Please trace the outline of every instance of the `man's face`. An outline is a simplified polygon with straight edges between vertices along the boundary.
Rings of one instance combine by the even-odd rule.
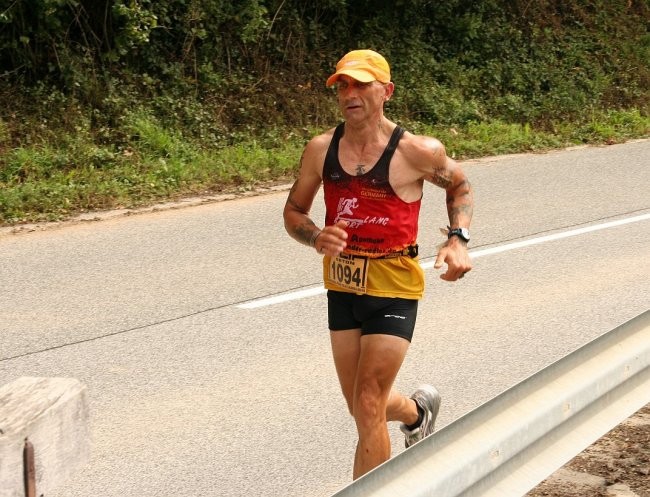
[[[392,83],[383,83],[376,81],[366,83],[358,81],[346,75],[341,75],[336,82],[336,86],[339,106],[346,121],[361,121],[372,118],[374,116],[381,116],[384,102],[388,100],[392,94],[394,87]]]

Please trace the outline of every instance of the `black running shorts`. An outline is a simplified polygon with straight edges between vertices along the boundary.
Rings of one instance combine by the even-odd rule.
[[[402,337],[410,342],[412,338],[416,320],[418,300],[410,299],[380,297],[328,290],[328,314],[329,330],[336,331],[354,329],[361,329],[362,335],[373,334],[384,334]]]

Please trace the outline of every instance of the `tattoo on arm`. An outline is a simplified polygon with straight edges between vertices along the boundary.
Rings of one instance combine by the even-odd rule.
[[[453,185],[453,173],[448,166],[448,161],[444,149],[439,149],[435,151],[434,160],[434,164],[432,174],[430,180],[432,183],[446,190],[450,189]]]
[[[297,239],[309,245],[315,230],[317,229],[315,223],[310,220],[294,227],[294,233]]]
[[[466,225],[471,220],[473,212],[473,201],[472,188],[470,183],[466,176],[455,167],[450,159],[446,155],[444,148],[438,148],[434,153],[433,163],[430,174],[427,178],[428,181],[446,190],[446,200],[447,208],[450,224],[452,226]]]
[[[308,214],[307,210],[305,209],[299,204],[293,198],[298,188],[299,177],[294,183],[290,190],[288,197],[286,201],[286,204],[291,206],[294,209],[304,214]]]
[[[436,170],[431,177],[431,182],[437,186],[447,190],[452,186],[452,181],[451,176],[448,171],[440,170]]]
[[[449,219],[452,225],[457,225],[461,218],[471,220],[473,213],[472,189],[469,180],[465,180],[452,190],[447,190],[447,195],[446,200]]]
[[[299,177],[292,187],[286,201],[286,205],[296,212],[302,214],[301,219],[297,219],[296,224],[286,225],[289,232],[297,240],[306,244],[309,244],[312,238],[314,232],[317,228],[314,222],[309,217],[309,210],[296,201],[294,197],[298,187]]]

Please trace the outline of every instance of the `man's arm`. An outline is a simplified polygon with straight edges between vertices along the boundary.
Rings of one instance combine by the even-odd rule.
[[[452,159],[446,156],[443,148],[441,152],[437,152],[439,158],[435,164],[433,173],[429,179],[432,183],[446,190],[446,202],[450,228],[469,228],[473,212],[473,192],[469,181],[461,167]]]
[[[450,228],[469,228],[473,212],[473,193],[470,182],[459,164],[447,156],[444,147],[439,141],[433,140],[430,145],[433,156],[431,173],[425,179],[446,190],[446,202]],[[439,269],[445,262],[447,266],[447,272],[441,275],[442,280],[453,281],[463,277],[465,273],[471,270],[472,266],[471,261],[467,252],[466,242],[457,236],[453,236],[440,248],[434,267]]]
[[[315,238],[319,235],[320,231],[309,216],[313,201],[321,183],[321,179],[320,175],[305,163],[305,157],[308,153],[309,144],[303,152],[300,161],[298,176],[293,185],[286,201],[283,213],[285,229],[292,238],[305,245],[314,246]]]
[[[322,182],[322,168],[325,152],[329,141],[326,135],[321,135],[308,143],[301,157],[298,177],[291,188],[284,208],[283,215],[285,228],[289,235],[300,243],[313,247],[321,254],[338,255],[346,246],[347,233],[344,231],[345,223],[319,229],[310,217],[310,212],[313,202]]]

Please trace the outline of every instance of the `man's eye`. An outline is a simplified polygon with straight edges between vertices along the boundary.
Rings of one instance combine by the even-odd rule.
[[[343,83],[345,82],[338,83],[337,88],[339,91],[348,89],[348,88],[352,87],[356,89],[364,89],[369,87],[372,83],[373,82],[367,82],[353,81],[355,82],[347,83]]]

